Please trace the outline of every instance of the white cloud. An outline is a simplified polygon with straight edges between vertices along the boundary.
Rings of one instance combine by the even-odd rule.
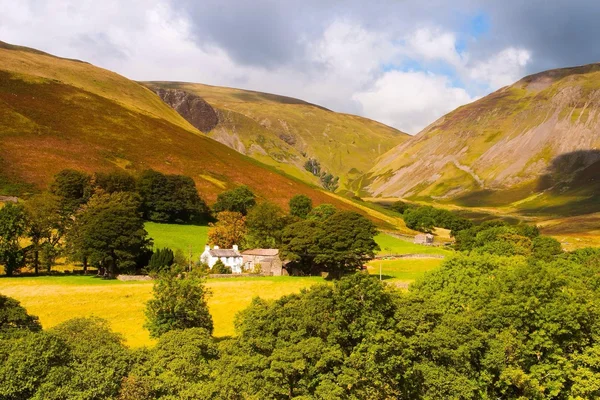
[[[528,50],[511,47],[509,47],[494,55],[487,60],[476,63],[469,68],[469,77],[474,80],[484,82],[488,84],[490,88],[494,90],[513,83],[524,76],[526,65],[531,61],[531,54]]]
[[[456,67],[462,66],[465,63],[464,56],[457,51],[456,46],[456,37],[455,33],[442,31],[440,28],[420,28],[410,34],[406,37],[407,53],[414,56],[419,57],[425,60],[442,60]]]
[[[459,106],[474,100],[464,89],[454,87],[446,77],[422,72],[411,72],[391,71],[386,73],[378,79],[370,90],[355,94],[353,98],[360,103],[365,113],[375,119],[393,126],[400,126],[409,133],[416,133],[439,117]]]

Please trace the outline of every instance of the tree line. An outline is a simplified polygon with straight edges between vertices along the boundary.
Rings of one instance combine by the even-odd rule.
[[[199,195],[191,178],[179,175],[167,175],[151,170],[143,171],[137,178],[124,172],[98,173],[91,175],[75,170],[63,170],[56,175],[48,191],[35,195],[23,203],[7,203],[0,211],[0,264],[4,265],[6,275],[12,275],[26,264],[32,266],[36,275],[42,267],[49,272],[57,257],[63,255],[74,261],[82,263],[85,271],[88,265],[93,265],[112,277],[117,271],[128,271],[141,268],[147,264],[152,254],[152,244],[144,228],[144,221],[187,223],[206,221],[210,216],[208,206]],[[30,244],[22,246],[27,240]]]
[[[396,201],[389,206],[392,210],[402,215],[407,227],[414,230],[426,233],[432,233],[435,227],[438,227],[450,230],[453,237],[459,231],[473,227],[473,223],[468,219],[457,215],[448,210],[436,208],[431,206],[422,206],[401,201]]]
[[[100,275],[113,278],[117,273],[131,273],[143,270],[152,273],[158,273],[174,264],[190,264],[180,250],[162,249],[152,250],[153,244],[144,227],[145,221],[180,223],[210,222],[209,243],[230,249],[235,243],[242,248],[278,248],[290,260],[298,273],[305,274],[326,271],[336,275],[362,267],[362,263],[372,257],[377,246],[373,239],[376,229],[370,221],[359,214],[336,210],[332,205],[324,204],[313,208],[311,199],[304,195],[297,195],[290,200],[288,213],[269,201],[257,203],[255,195],[246,185],[222,192],[211,209],[199,195],[191,178],[179,175],[168,175],[152,170],[144,171],[137,177],[124,172],[98,173],[90,175],[74,170],[64,170],[56,175],[47,192],[34,195],[24,203],[9,203],[0,209],[0,261],[9,277],[26,265],[31,266],[37,275],[42,268],[49,272],[59,256],[83,264],[84,274],[90,265],[97,268]]]

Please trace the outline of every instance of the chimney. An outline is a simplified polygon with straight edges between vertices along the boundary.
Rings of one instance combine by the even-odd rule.
[[[238,245],[234,244],[233,246],[233,250],[236,251],[238,251]]]
[[[205,251],[206,251],[210,250],[210,246],[208,245],[209,244],[205,245]]]
[[[215,244],[214,249],[219,249],[219,246],[216,246]]]

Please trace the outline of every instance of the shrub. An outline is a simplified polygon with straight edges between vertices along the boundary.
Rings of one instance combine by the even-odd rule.
[[[232,270],[230,266],[226,266],[219,258],[213,266],[211,270],[212,275],[213,274],[232,274]]]

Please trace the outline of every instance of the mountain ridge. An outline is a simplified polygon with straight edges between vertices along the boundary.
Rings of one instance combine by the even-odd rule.
[[[339,177],[342,193],[353,192],[353,180],[366,172],[372,165],[372,160],[400,142],[408,139],[408,135],[396,129],[370,119],[354,115],[335,112],[321,106],[294,98],[267,93],[195,83],[157,81],[141,83],[155,92],[159,90],[179,90],[200,97],[214,108],[219,116],[219,124],[207,133],[208,136],[242,153],[281,170],[298,178],[314,184],[319,184],[319,176],[315,176],[305,169],[305,164],[312,160],[317,160],[322,171]]]
[[[374,167],[366,175],[363,190],[379,197],[402,197],[424,200],[453,202],[458,204],[483,206],[489,203],[494,195],[496,205],[508,206],[516,202],[525,202],[518,206],[525,210],[529,196],[540,207],[550,207],[558,197],[576,196],[579,202],[584,202],[598,190],[592,180],[580,181],[581,174],[600,160],[600,137],[597,133],[600,129],[600,64],[550,70],[530,75],[483,98],[458,108],[437,120],[413,137],[381,156]],[[562,166],[560,172],[551,166],[558,158]],[[577,187],[569,186],[570,181],[577,183]],[[550,178],[552,185],[547,184]]]

